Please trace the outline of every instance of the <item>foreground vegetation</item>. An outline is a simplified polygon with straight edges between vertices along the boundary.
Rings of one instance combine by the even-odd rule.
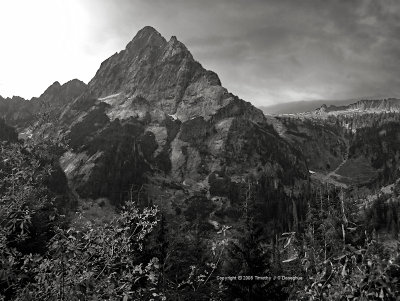
[[[399,247],[395,244],[399,229],[399,204],[381,197],[368,207],[361,206],[358,200],[346,197],[344,193],[333,189],[304,187],[302,195],[288,197],[267,178],[250,179],[231,195],[231,206],[218,212],[204,195],[189,199],[190,207],[175,221],[150,204],[143,207],[141,200],[129,197],[114,219],[101,225],[89,223],[72,224],[70,212],[76,208],[76,203],[70,195],[65,177],[58,165],[59,146],[42,143],[33,145],[17,142],[3,142],[1,146],[0,251],[0,300],[236,300],[284,300],[289,298],[307,300],[395,300],[400,293],[399,279],[400,275]],[[206,218],[214,213],[220,224],[212,226]],[[386,233],[386,239],[382,239],[382,233]]]

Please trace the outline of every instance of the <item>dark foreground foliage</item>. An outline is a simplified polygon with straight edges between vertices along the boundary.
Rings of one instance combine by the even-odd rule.
[[[287,197],[268,178],[255,180],[250,179],[237,191],[228,208],[220,209],[204,196],[197,196],[188,200],[189,207],[181,214],[171,217],[153,207],[142,207],[130,199],[112,221],[98,225],[88,223],[73,227],[69,220],[68,211],[75,207],[70,199],[65,177],[59,169],[56,158],[57,150],[46,144],[3,143],[1,147],[0,180],[0,300],[287,300],[395,300],[399,294],[400,260],[398,247],[395,243],[398,235],[398,206],[381,198],[365,208],[339,191],[322,189],[317,192],[304,188],[304,195]],[[392,244],[381,238],[384,231]],[[214,217],[214,224],[210,222],[210,216]]]

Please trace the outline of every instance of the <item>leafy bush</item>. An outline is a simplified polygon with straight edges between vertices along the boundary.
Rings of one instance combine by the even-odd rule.
[[[50,241],[48,253],[42,257],[29,255],[24,258],[23,269],[33,271],[34,279],[19,292],[16,300],[147,300],[151,298],[162,300],[162,295],[157,291],[158,271],[159,266],[157,257],[147,258],[143,251],[145,239],[157,223],[157,208],[147,208],[141,211],[131,202],[127,202],[123,212],[111,222],[98,227],[92,227],[90,223],[82,231],[71,228],[65,230],[58,228],[55,235]]]

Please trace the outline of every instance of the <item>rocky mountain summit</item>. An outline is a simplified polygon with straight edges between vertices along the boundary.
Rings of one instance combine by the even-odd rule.
[[[83,197],[107,197],[116,200],[133,185],[140,185],[150,176],[151,181],[174,182],[188,190],[209,192],[213,180],[224,179],[226,183],[241,182],[245,176],[266,174],[282,185],[292,185],[298,179],[307,179],[307,169],[304,161],[290,144],[279,137],[259,109],[233,95],[226,90],[215,73],[204,69],[193,57],[186,47],[173,36],[168,42],[153,27],[144,27],[124,49],[104,61],[94,77],[88,84],[88,89],[62,112],[60,120],[71,143],[72,149],[61,158],[61,163],[72,184]],[[219,194],[228,194],[227,190]]]
[[[200,116],[207,120],[221,108],[234,101],[234,97],[223,88],[218,77],[214,72],[206,70],[195,60],[184,44],[178,41],[174,35],[168,42],[153,27],[144,27],[127,46],[125,50],[115,54],[102,63],[94,78],[89,82],[89,88],[94,96],[111,105],[109,112],[112,119],[119,118],[125,119],[130,116],[143,113],[143,104],[138,99],[145,99],[148,107],[155,111],[161,111],[171,115],[183,122],[192,118]],[[249,113],[254,117],[256,122],[262,120],[262,115],[260,111],[248,107]]]
[[[292,145],[280,137],[268,122],[262,111],[227,91],[221,84],[220,80],[214,72],[205,69],[193,57],[185,45],[173,36],[168,41],[152,27],[147,26],[138,32],[122,51],[116,53],[104,61],[88,85],[75,79],[63,85],[55,82],[40,97],[29,100],[0,100],[2,116],[6,122],[31,135],[36,131],[29,127],[38,112],[49,112],[52,116],[52,129],[57,129],[56,133],[68,139],[70,148],[61,158],[60,162],[72,188],[83,198],[109,198],[116,203],[125,198],[131,188],[145,185],[153,185],[151,192],[162,186],[176,198],[176,194],[195,193],[224,196],[230,194],[234,186],[239,184],[249,177],[258,178],[265,177],[273,181],[276,189],[286,189],[308,179],[308,170],[304,159]]]
[[[7,124],[17,127],[20,131],[21,130],[31,125],[36,121],[39,114],[52,111],[55,115],[59,115],[60,109],[83,93],[86,89],[86,84],[79,80],[74,79],[62,85],[57,81],[52,84],[38,97],[34,97],[29,100],[27,100],[21,97],[15,96],[11,98],[2,98],[0,95],[0,118],[4,119]]]
[[[74,79],[62,85],[57,81],[50,86],[37,98],[32,98],[31,101],[34,102],[41,102],[48,105],[56,107],[57,106],[62,106],[67,104],[79,96],[87,89],[87,85],[83,82],[77,79]]]

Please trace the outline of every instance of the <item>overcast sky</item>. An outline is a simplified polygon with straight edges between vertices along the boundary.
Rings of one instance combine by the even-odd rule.
[[[329,99],[342,99],[366,97],[400,97],[400,0],[377,1],[373,0],[334,0],[330,1],[314,0],[270,0],[89,0],[0,0],[0,95],[5,96],[19,95],[28,98],[39,95],[52,83],[57,80],[62,83],[77,77],[87,83],[93,77],[101,62],[114,53],[123,49],[139,29],[147,25],[153,26],[167,39],[174,35],[187,46],[194,56],[205,68],[215,71],[229,91],[258,106],[298,100]]]

